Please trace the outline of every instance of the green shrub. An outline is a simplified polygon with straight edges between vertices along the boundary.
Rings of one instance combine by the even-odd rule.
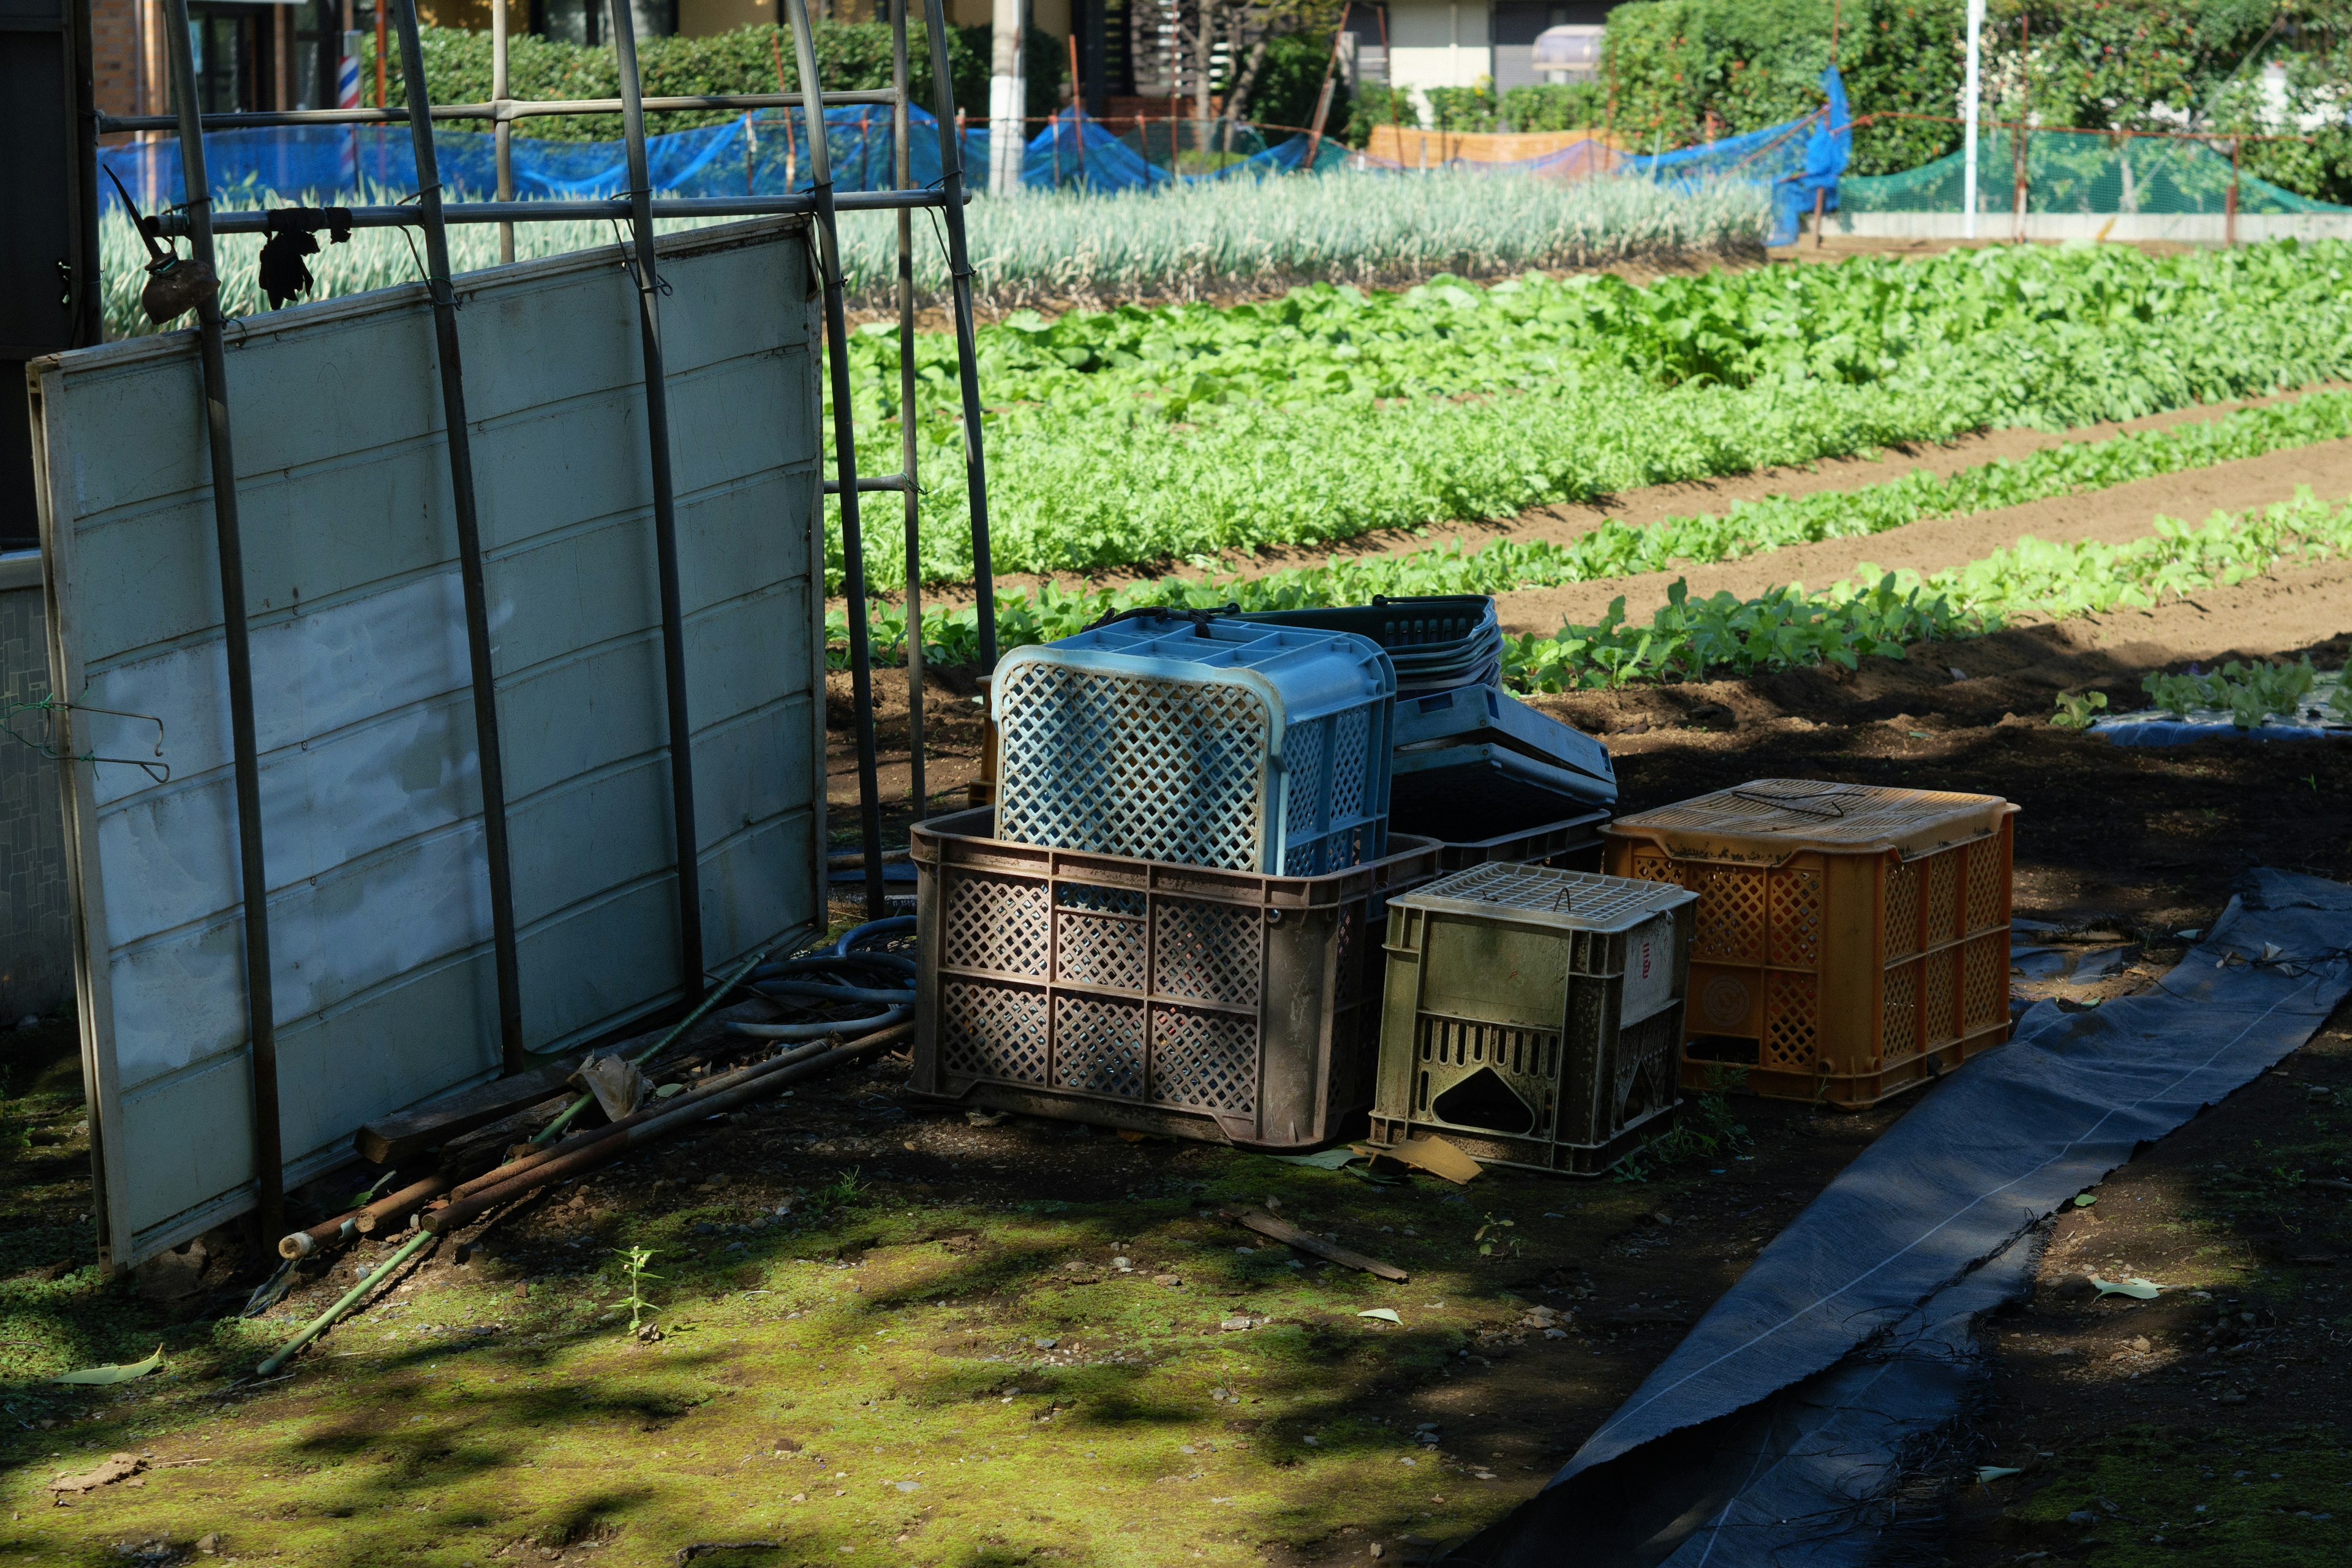
[[[1349,145],[1360,149],[1367,144],[1374,127],[1391,122],[1407,129],[1420,128],[1423,121],[1411,94],[1395,90],[1384,83],[1364,82],[1353,101],[1345,125],[1344,139]]]
[[[1549,132],[1598,128],[1606,122],[1607,97],[1605,86],[1597,82],[1522,86],[1507,89],[1501,96],[1499,121],[1502,127],[1515,132]]]
[[[638,48],[643,89],[648,97],[798,91],[798,77],[789,37],[773,27],[754,26],[708,37],[646,37]],[[509,93],[519,100],[607,98],[618,95],[618,68],[612,50],[523,35],[509,41]],[[884,23],[817,22],[814,29],[818,65],[828,90],[887,89],[891,83],[891,31]],[[491,97],[492,53],[490,34],[426,26],[422,41],[433,99],[439,103],[484,102]],[[950,69],[958,105],[975,118],[986,114],[990,48],[987,27],[960,27],[949,31]],[[1041,118],[1058,110],[1066,67],[1061,41],[1033,28],[1027,41],[1028,115]],[[614,140],[622,134],[618,115],[528,119],[517,122],[517,135],[571,141]],[[658,132],[725,122],[735,114],[719,110],[650,115],[649,129]],[[919,100],[928,105],[931,68],[927,41],[919,30],[910,40],[910,67]],[[397,49],[390,61],[389,99],[394,105],[406,102]],[[362,41],[362,80],[373,81],[373,39]]]
[[[1430,106],[1433,130],[1475,133],[1494,131],[1496,121],[1497,106],[1490,79],[1482,78],[1478,85],[1465,88],[1424,88],[1423,95]]]
[[[1250,119],[1266,126],[1309,128],[1329,58],[1329,40],[1301,35],[1284,35],[1268,39],[1267,53],[1247,111]],[[1350,122],[1352,105],[1346,81],[1334,72],[1334,98],[1326,121],[1326,132],[1337,138]]]

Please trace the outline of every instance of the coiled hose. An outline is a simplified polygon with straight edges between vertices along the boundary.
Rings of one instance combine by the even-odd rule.
[[[880,1005],[883,1010],[866,1017],[801,1024],[730,1023],[730,1033],[764,1040],[805,1041],[836,1034],[862,1033],[896,1025],[912,1016],[915,992],[909,984],[917,970],[914,961],[903,955],[858,951],[866,942],[913,930],[914,918],[900,916],[866,922],[843,934],[830,953],[762,965],[750,976],[751,989],[770,999],[802,1003]]]

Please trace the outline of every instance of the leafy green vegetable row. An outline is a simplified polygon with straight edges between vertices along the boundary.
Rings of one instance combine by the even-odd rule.
[[[1600,624],[1506,642],[1506,679],[1522,689],[1550,691],[1620,685],[1634,679],[1700,679],[1824,663],[1853,667],[1866,654],[1899,656],[1910,642],[1979,636],[2025,614],[2058,618],[2158,604],[2163,599],[2266,574],[2283,565],[2320,561],[2352,550],[2352,503],[2320,503],[2306,489],[2293,500],[2237,514],[2217,513],[2201,527],[2159,517],[2152,534],[2121,544],[2055,544],[2028,537],[1981,560],[1927,577],[1864,566],[1855,578],[1811,595],[1796,584],[1748,601],[1725,592],[1694,602],[1679,581],[1646,625],[1628,622],[1621,595]]]
[[[1924,470],[1855,489],[1735,502],[1724,513],[1671,517],[1638,528],[1612,521],[1569,542],[1498,541],[1473,552],[1456,542],[1409,553],[1342,559],[1253,578],[1162,579],[1113,590],[1011,592],[999,598],[999,643],[1007,647],[1070,635],[1107,613],[1149,603],[1206,607],[1231,602],[1250,610],[1366,603],[1377,595],[1492,594],[1733,560],[1795,544],[1869,535],[1930,518],[2008,507],[2352,436],[2352,392],[2326,391],[2276,405],[2236,410],[2218,420],[2048,447],[2014,460],[2001,458],[1940,479]],[[976,621],[970,609],[951,614],[935,607],[925,612],[925,643],[934,658],[961,663],[977,656]],[[904,616],[877,605],[875,639],[887,651],[904,643]],[[835,611],[835,640],[846,640],[846,616]]]
[[[1995,247],[1919,259],[1864,258],[1824,268],[1755,268],[1630,286],[1612,278],[1522,279],[1486,289],[1449,279],[1391,295],[1318,285],[1266,305],[1070,312],[1051,322],[1018,315],[981,333],[997,570],[1043,574],[1188,559],[1224,549],[1339,542],[1378,528],[1509,516],[1528,507],[2006,426],[2071,426],[2352,376],[2352,246],[2283,243],[2154,258],[2126,247]],[[934,581],[968,580],[971,569],[950,343],[919,339],[916,413],[925,475],[923,574]],[[865,471],[897,468],[897,341],[888,332],[861,332],[852,346]],[[904,576],[897,530],[875,529],[866,542],[873,581]]]

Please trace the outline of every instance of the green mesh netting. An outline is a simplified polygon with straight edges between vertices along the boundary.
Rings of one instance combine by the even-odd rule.
[[[2226,210],[2232,169],[2227,152],[2202,141],[2115,136],[2099,132],[2036,131],[2026,133],[2028,212],[2059,214],[2223,214]],[[1964,155],[1957,152],[1914,170],[1884,176],[1845,177],[1840,184],[1841,208],[1846,212],[1956,213],[1963,209]],[[2013,211],[2015,172],[2014,132],[1995,129],[1979,139],[1978,211],[1983,214]],[[2308,199],[2242,172],[2237,178],[2241,214],[2344,213],[2351,208]]]

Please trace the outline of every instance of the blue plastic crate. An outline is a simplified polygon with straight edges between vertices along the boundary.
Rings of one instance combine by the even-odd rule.
[[[1290,876],[1318,876],[1379,858],[1385,852],[1395,670],[1380,646],[1361,637],[1205,616],[1145,616],[1114,622],[1053,644],[1016,649],[1001,659],[992,687],[999,739],[998,837],[1008,840],[1186,864]]]

